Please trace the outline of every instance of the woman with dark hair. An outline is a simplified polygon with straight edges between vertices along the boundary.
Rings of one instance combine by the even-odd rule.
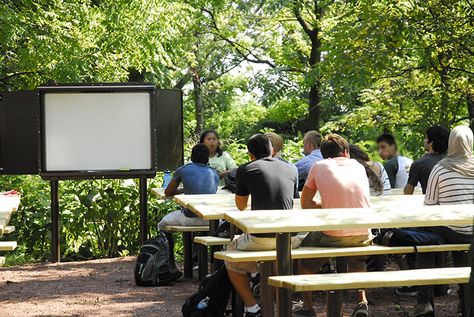
[[[218,172],[221,179],[227,175],[228,175],[231,169],[237,168],[236,164],[232,157],[226,152],[222,150],[218,134],[215,130],[207,130],[202,133],[200,139],[200,143],[204,144],[208,147],[210,155],[209,156],[209,165],[213,168]]]
[[[358,161],[365,168],[367,176],[369,180],[370,190],[372,196],[377,196],[390,193],[391,188],[389,179],[387,174],[382,164],[377,162],[372,162],[369,157],[368,154],[356,145],[352,144],[350,146],[350,157]]]

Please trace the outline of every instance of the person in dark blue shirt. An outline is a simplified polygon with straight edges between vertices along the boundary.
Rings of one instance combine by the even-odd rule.
[[[173,178],[165,190],[165,196],[172,196],[183,193],[186,194],[216,194],[219,181],[219,176],[215,170],[208,166],[209,158],[209,149],[203,144],[198,144],[192,148],[191,159],[192,163],[187,164],[178,168],[175,172]],[[166,234],[169,244],[170,251],[169,258],[171,269],[176,280],[181,275],[176,266],[174,255],[174,241],[171,233],[165,231],[165,226],[200,226],[207,225],[208,221],[203,220],[199,218],[188,209],[183,208],[168,214],[158,223],[158,229]],[[183,190],[179,189],[179,184],[183,184]]]

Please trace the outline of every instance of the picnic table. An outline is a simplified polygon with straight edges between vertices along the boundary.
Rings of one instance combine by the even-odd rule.
[[[160,199],[172,199],[175,197],[173,196],[166,196],[165,193],[165,188],[159,187],[161,188],[152,188],[151,190],[152,194],[153,194]],[[233,195],[231,192],[226,189],[221,188],[220,187],[216,193],[217,194],[229,194]],[[191,196],[201,196],[199,195],[188,195]]]
[[[225,219],[245,233],[253,234],[262,233],[276,233],[276,250],[277,254],[276,269],[276,275],[291,275],[291,233],[316,231],[375,228],[443,226],[448,225],[471,225],[474,215],[474,204],[464,205],[420,206],[409,208],[404,205],[399,206],[392,201],[391,205],[384,206],[380,205],[369,208],[335,209],[277,210],[264,210],[241,212],[229,212],[225,214]],[[278,312],[280,317],[291,316],[289,291],[285,289],[279,289],[277,298],[278,304]]]
[[[21,197],[19,193],[13,191],[9,191],[11,192],[0,193],[0,234],[4,233],[4,231],[8,224],[14,211],[17,211],[19,206]]]

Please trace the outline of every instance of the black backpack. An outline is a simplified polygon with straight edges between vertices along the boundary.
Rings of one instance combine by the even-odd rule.
[[[236,182],[237,168],[233,168],[235,169],[230,170],[229,174],[226,176],[224,178],[225,185],[223,189],[226,189],[232,192],[233,193],[235,193],[236,186]]]
[[[215,272],[206,276],[200,283],[198,292],[186,300],[182,307],[182,313],[184,317],[221,317],[225,316],[226,309],[232,288],[232,286],[227,273],[226,267],[223,265]],[[198,305],[201,301],[207,299],[207,307],[199,310]]]
[[[162,286],[171,284],[171,272],[169,264],[169,245],[164,233],[160,233],[157,237],[152,239],[146,240],[142,246],[141,246],[134,272],[135,282],[137,286]]]
[[[375,243],[390,246],[410,246],[433,245],[438,245],[442,243],[441,238],[435,233],[416,228],[401,228],[403,229],[391,228],[393,229],[383,230],[381,235],[376,237]]]

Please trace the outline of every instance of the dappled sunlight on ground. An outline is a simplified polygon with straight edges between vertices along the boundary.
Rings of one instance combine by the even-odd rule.
[[[0,300],[1,306],[0,317],[19,316],[152,316],[179,317],[182,305],[186,299],[197,290],[197,280],[187,280],[168,287],[155,287],[151,288],[135,287],[133,278],[134,257],[55,264],[37,264],[20,267],[0,268]],[[368,289],[371,316],[378,317],[398,317],[407,316],[407,312],[411,310],[415,302],[414,298],[403,298],[395,295],[394,289]],[[438,315],[447,317],[455,316],[457,301],[457,297],[454,291],[451,295],[436,299]],[[356,292],[350,291],[345,294],[345,313],[349,316],[352,308],[356,303]],[[325,316],[324,293],[317,293],[315,297],[317,303],[318,317]]]

